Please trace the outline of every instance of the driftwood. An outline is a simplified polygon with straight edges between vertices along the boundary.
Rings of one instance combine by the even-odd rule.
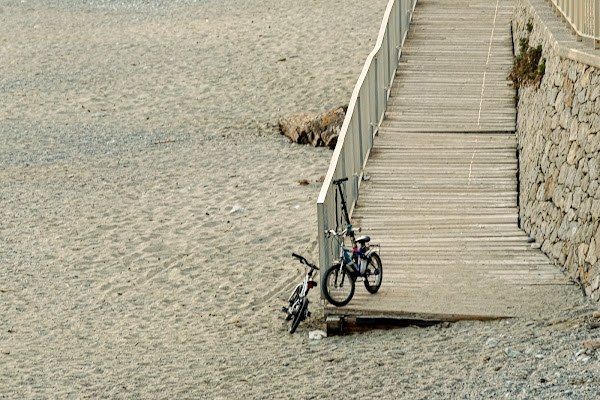
[[[335,147],[345,116],[347,109],[347,105],[324,113],[312,113],[308,112],[296,114],[287,115],[279,119],[279,124],[280,132],[295,142],[301,144],[311,144],[316,147],[321,146],[326,146],[332,149]]]

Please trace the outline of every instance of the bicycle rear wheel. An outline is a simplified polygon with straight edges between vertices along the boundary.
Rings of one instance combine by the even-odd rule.
[[[353,278],[344,266],[334,265],[327,269],[324,276],[324,283],[323,293],[326,299],[332,304],[339,307],[346,305],[352,298],[355,290],[355,283]]]
[[[294,316],[290,329],[290,334],[293,334],[296,330],[299,324],[305,317],[308,304],[309,300],[306,297],[302,299],[302,303],[298,311]]]
[[[373,253],[369,258],[364,276],[364,283],[366,288],[371,294],[375,294],[379,289],[381,285],[382,281],[382,264],[379,256],[377,253]]]

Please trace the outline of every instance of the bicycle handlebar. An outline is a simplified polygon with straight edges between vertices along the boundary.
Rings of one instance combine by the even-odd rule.
[[[354,236],[354,231],[351,229],[346,229],[340,232],[336,232],[335,230],[331,230],[327,231],[327,234],[335,236]]]
[[[292,256],[296,258],[302,263],[303,263],[312,268],[318,270],[319,268],[309,262],[308,261],[306,258],[295,253],[292,253]]]
[[[348,180],[348,177],[344,177],[346,178],[341,178],[333,181],[333,184],[338,184],[344,182]]]

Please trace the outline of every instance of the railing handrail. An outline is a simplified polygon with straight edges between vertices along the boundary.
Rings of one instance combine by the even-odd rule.
[[[600,0],[589,0],[587,3],[593,5],[592,15],[587,15],[584,13],[586,4],[585,0],[547,0],[552,4],[557,12],[565,21],[569,26],[575,35],[577,40],[581,41],[583,37],[591,39],[594,41],[594,48],[596,49],[600,48]],[[589,18],[593,18],[592,32],[585,32],[582,26],[586,17]]]
[[[371,67],[374,58],[381,48],[384,38],[392,8],[394,4],[397,0],[390,0],[386,8],[375,46],[368,56],[362,69],[357,82],[353,90],[346,114],[330,164],[318,198],[318,203],[323,203],[327,194],[328,189],[331,185],[336,164],[339,159],[341,151],[351,118],[355,108],[359,92],[363,84],[368,71]]]
[[[358,197],[358,190],[366,161],[369,156],[375,136],[383,119],[401,51],[417,0],[389,0],[374,48],[368,55],[352,93],[336,146],[317,201],[319,253],[319,265],[326,268],[332,255],[328,240],[324,233],[338,223],[337,216],[340,206],[334,203],[334,191],[332,183],[334,178],[349,177],[348,181],[344,183],[345,187],[344,193],[351,216]]]

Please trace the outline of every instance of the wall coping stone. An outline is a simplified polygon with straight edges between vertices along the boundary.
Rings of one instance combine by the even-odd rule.
[[[562,58],[566,58],[584,64],[598,68],[600,68],[600,49],[593,49],[592,45],[586,41],[578,42],[564,21],[553,12],[552,8],[548,2],[543,0],[523,0],[523,3],[528,4],[530,12],[541,26],[543,26],[544,34],[555,52]]]

